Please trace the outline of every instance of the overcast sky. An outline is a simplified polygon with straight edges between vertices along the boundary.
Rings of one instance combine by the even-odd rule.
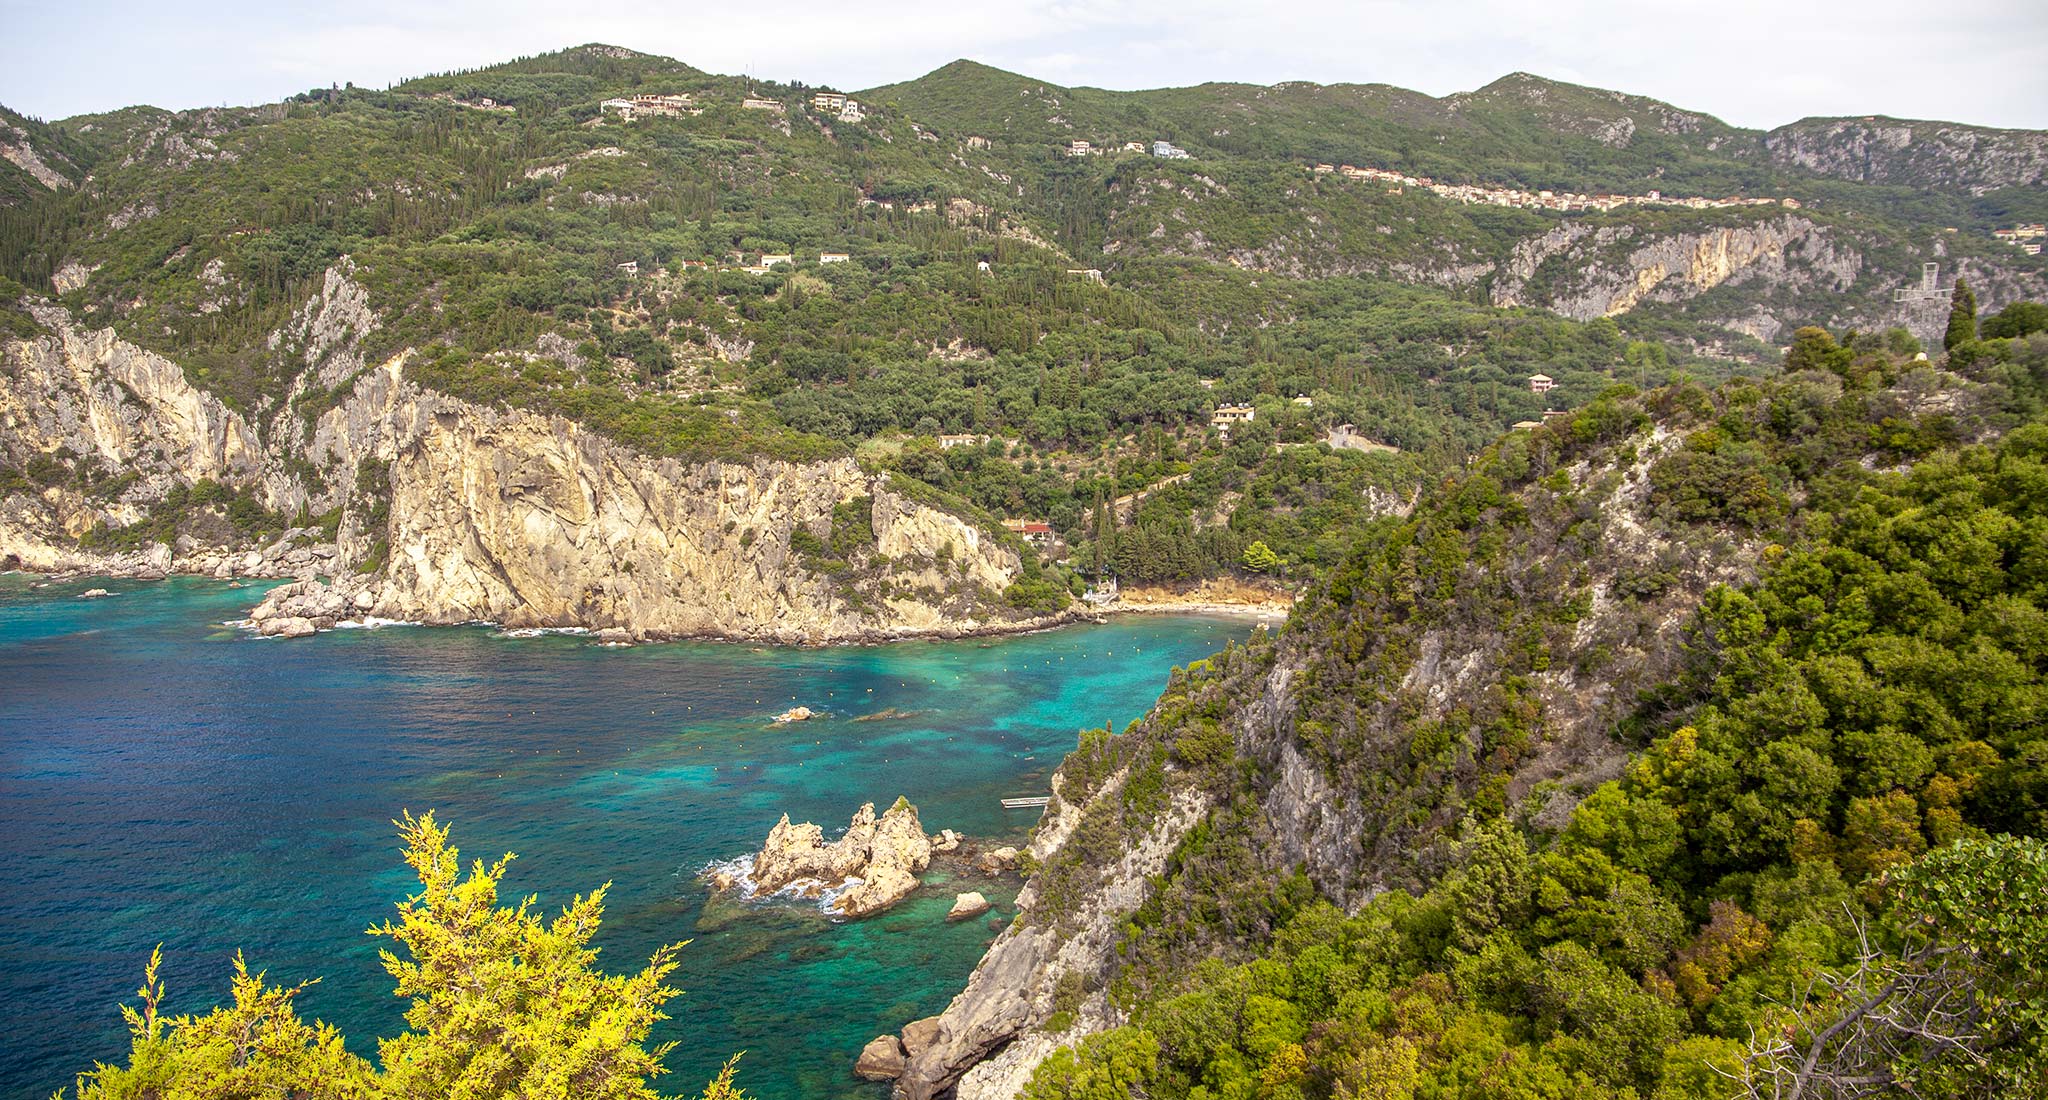
[[[2048,129],[2048,2],[2041,0],[1391,0],[1361,3],[1174,0],[1018,0],[1006,4],[919,0],[844,5],[684,0],[454,0],[441,4],[404,0],[139,0],[0,0],[0,104],[48,119],[140,103],[176,108],[266,102],[315,86],[351,82],[368,86],[597,40],[672,56],[703,69],[854,89],[911,78],[961,56],[1059,83],[1124,89],[1232,81],[1383,82],[1439,95],[1475,88],[1513,70],[1646,95],[1765,129],[1806,116],[1876,114]]]

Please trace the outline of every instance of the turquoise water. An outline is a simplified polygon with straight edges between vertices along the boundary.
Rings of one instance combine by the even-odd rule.
[[[36,590],[27,576],[0,576],[0,1037],[0,1096],[43,1099],[80,1069],[126,1052],[116,1005],[132,997],[151,946],[162,940],[173,1009],[202,1010],[224,993],[235,948],[278,983],[320,976],[301,1008],[341,1027],[358,1054],[402,1028],[402,1009],[363,929],[387,916],[411,884],[388,822],[405,810],[437,810],[468,858],[517,851],[505,894],[536,893],[547,910],[607,879],[614,883],[598,944],[606,970],[636,969],[659,944],[691,938],[672,983],[684,990],[656,1038],[677,1040],[665,1092],[697,1088],[730,1052],[746,1050],[741,1077],[758,1097],[880,1097],[848,1072],[866,1039],[944,1008],[993,934],[984,921],[943,922],[955,889],[984,888],[1008,918],[1016,883],[936,882],[886,915],[836,926],[802,903],[710,904],[698,868],[752,850],[782,812],[840,829],[860,802],[912,798],[928,830],[1020,839],[1037,812],[1003,812],[999,797],[1040,791],[1081,726],[1128,722],[1150,706],[1170,670],[1250,633],[1246,620],[1152,616],[1000,640],[801,650],[690,643],[611,649],[566,636],[507,638],[487,628],[352,630],[294,642],[264,641],[218,625],[255,601],[257,592],[210,581],[68,582]],[[814,722],[771,727],[768,717],[799,702],[828,713]],[[97,584],[117,594],[97,601],[75,595]],[[852,722],[892,707],[909,718]]]

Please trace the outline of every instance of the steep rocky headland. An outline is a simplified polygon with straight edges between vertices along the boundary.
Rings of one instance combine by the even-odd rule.
[[[1608,403],[1506,440],[1418,506],[1413,517],[1373,538],[1297,604],[1285,630],[1176,672],[1156,708],[1124,732],[1089,731],[1053,778],[1053,798],[1029,843],[1032,874],[1018,900],[1019,918],[999,935],[922,1050],[904,1060],[897,1097],[990,1100],[1018,1095],[1046,1059],[1131,1019],[1131,1004],[1173,995],[1203,959],[1244,957],[1273,934],[1275,897],[1322,898],[1351,914],[1392,889],[1423,890],[1451,866],[1462,817],[1505,813],[1543,836],[1564,828],[1584,794],[1621,774],[1634,746],[1615,731],[1698,660],[1688,628],[1710,589],[1749,584],[1785,553],[1786,525],[1809,490],[1790,480],[1738,489],[1702,451],[1738,422],[1779,424],[1758,434],[1786,450],[1840,446],[1844,468],[1808,465],[1809,485],[1896,461],[1868,452],[1863,424],[1934,417],[1984,433],[1997,393],[1924,368],[1893,389],[1846,398],[1834,377],[1808,373],[1757,391],[1667,393]]]
[[[62,455],[90,473],[0,499],[0,563],[23,569],[151,575],[169,572],[296,578],[256,612],[258,619],[301,619],[315,626],[363,615],[433,624],[488,620],[511,626],[578,626],[638,638],[702,635],[812,643],[1009,629],[1044,621],[1006,606],[1000,596],[1020,570],[1019,552],[976,524],[898,491],[851,459],[703,461],[645,454],[564,417],[479,405],[416,385],[407,376],[408,351],[364,368],[356,346],[375,321],[342,267],[271,342],[303,363],[293,392],[333,389],[331,404],[308,416],[304,403],[257,422],[190,383],[180,365],[101,329],[87,329],[54,304],[33,307],[45,334],[0,346],[0,445],[10,466],[30,467],[39,456]],[[203,508],[144,539],[121,539],[202,483],[226,502],[298,519],[260,544]]]

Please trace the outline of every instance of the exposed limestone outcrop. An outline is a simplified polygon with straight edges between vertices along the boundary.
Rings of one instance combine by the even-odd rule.
[[[1618,315],[1645,301],[1677,301],[1691,298],[1740,276],[1839,292],[1854,284],[1863,264],[1859,252],[1836,248],[1832,236],[1807,218],[1788,215],[1777,219],[1653,237],[1626,225],[1594,227],[1570,221],[1544,235],[1518,243],[1492,286],[1495,305],[1539,305],[1578,320]],[[1573,273],[1540,294],[1529,286],[1546,264]]]
[[[865,1080],[876,1081],[893,1080],[901,1074],[905,1061],[904,1053],[898,1037],[893,1035],[884,1035],[875,1038],[865,1045],[853,1069],[855,1075]]]
[[[722,889],[746,886],[759,896],[787,892],[814,898],[839,890],[829,905],[834,911],[856,919],[887,909],[916,889],[932,858],[932,841],[923,833],[915,806],[901,798],[878,819],[871,802],[858,809],[844,835],[829,844],[824,841],[822,828],[812,823],[792,824],[786,813],[771,830],[762,849],[743,870],[716,871],[710,876],[714,885]]]
[[[282,406],[254,420],[190,384],[179,365],[102,330],[80,328],[63,308],[37,304],[33,315],[50,334],[0,347],[0,462],[20,469],[37,456],[61,455],[122,479],[108,492],[81,475],[40,493],[16,493],[0,501],[0,561],[34,570],[316,578],[338,592],[349,616],[449,624],[487,619],[512,627],[584,627],[622,641],[699,635],[810,643],[1007,631],[1058,620],[1017,614],[999,598],[1021,567],[1016,550],[968,521],[906,495],[848,458],[802,463],[773,460],[699,461],[645,454],[565,418],[477,405],[422,388],[406,378],[407,352],[365,369],[359,343],[376,324],[343,263],[272,341],[273,352],[296,373],[294,395],[343,388],[316,418]],[[245,491],[279,514],[340,512],[338,528],[301,529],[258,546],[223,530],[124,552],[84,549],[77,540],[98,524],[114,530],[146,519],[153,504],[203,479]],[[838,505],[861,505],[873,539],[835,547],[835,560],[823,564],[796,550],[797,532],[830,540]],[[289,609],[297,590],[279,593],[252,612],[251,620],[334,618]]]
[[[947,921],[951,922],[973,918],[986,913],[993,907],[984,895],[977,891],[958,893],[946,916]]]
[[[1871,118],[1807,119],[1770,132],[1762,139],[1773,163],[1858,182],[1958,187],[1977,195],[2002,188],[2036,186],[2048,179],[2048,136],[2037,131],[1997,130],[1948,123]]]

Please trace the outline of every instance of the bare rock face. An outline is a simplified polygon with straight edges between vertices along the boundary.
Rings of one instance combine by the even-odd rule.
[[[831,904],[837,912],[856,919],[891,907],[919,885],[919,876],[931,863],[932,843],[922,830],[915,807],[901,798],[878,819],[872,803],[862,805],[843,836],[827,845],[820,827],[812,823],[792,824],[786,814],[773,828],[746,876],[757,894],[773,894],[793,889],[802,897],[820,897],[829,891],[842,890]],[[713,883],[723,888],[741,885],[737,875],[714,873]]]
[[[907,1058],[914,1058],[938,1039],[941,1017],[933,1016],[913,1021],[904,1027],[901,1034],[902,1045]]]
[[[897,1037],[891,1034],[877,1037],[866,1044],[854,1066],[854,1074],[864,1080],[877,1081],[888,1081],[896,1079],[902,1073],[905,1062],[904,1053]]]
[[[1020,856],[1020,851],[1016,847],[1005,846],[984,852],[976,859],[976,867],[983,872],[992,875],[1005,873],[1015,870]]]
[[[988,912],[992,905],[981,892],[965,892],[957,895],[953,905],[945,918],[950,922],[974,918]]]
[[[312,421],[287,406],[249,416],[189,382],[181,365],[102,329],[88,329],[57,304],[30,303],[43,336],[0,343],[0,463],[20,467],[37,456],[70,453],[79,472],[118,470],[133,477],[112,500],[85,492],[84,481],[0,497],[0,559],[25,569],[135,576],[174,573],[325,580],[349,606],[315,613],[267,605],[253,619],[373,617],[444,625],[486,620],[512,627],[583,627],[617,642],[700,635],[808,644],[1038,628],[1061,618],[1017,613],[1001,597],[1022,567],[1018,554],[994,535],[843,457],[816,461],[698,460],[644,453],[567,418],[474,404],[417,386],[407,375],[408,351],[375,365],[363,361],[362,340],[382,323],[344,260],[273,336],[267,353],[293,375],[291,395],[340,390]],[[87,531],[136,525],[173,492],[204,480],[234,489],[283,514],[339,512],[338,525],[254,547],[230,529],[119,553],[79,545]],[[830,562],[798,551],[798,544],[831,538],[841,507],[856,503],[873,538],[835,546]]]

